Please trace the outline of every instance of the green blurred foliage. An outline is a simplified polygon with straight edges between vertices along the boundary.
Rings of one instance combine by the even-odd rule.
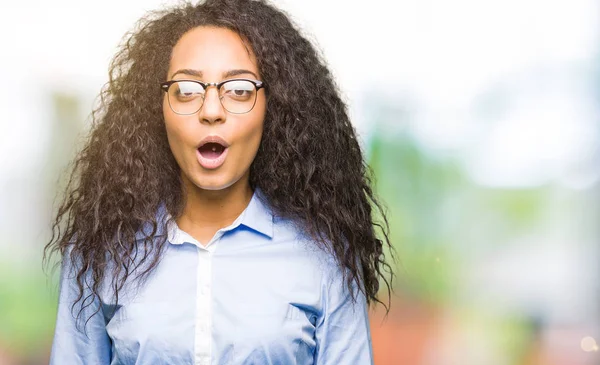
[[[451,299],[461,279],[461,267],[467,263],[470,256],[482,251],[491,250],[547,220],[549,211],[548,204],[549,188],[519,189],[503,189],[479,186],[469,179],[460,162],[450,154],[443,158],[430,154],[408,133],[392,133],[376,127],[369,145],[369,164],[373,172],[376,191],[387,208],[392,243],[397,254],[396,285],[403,295],[412,297],[417,300],[442,305]]]
[[[397,284],[405,294],[413,295],[420,300],[438,302],[443,301],[454,280],[456,260],[448,247],[453,227],[450,222],[444,222],[444,210],[449,200],[454,199],[453,193],[462,186],[464,179],[461,172],[455,164],[445,161],[437,161],[425,154],[414,141],[406,134],[387,135],[377,128],[370,142],[369,164],[373,172],[376,191],[387,208],[392,243],[398,255]]]
[[[12,355],[22,359],[26,359],[40,355],[40,349],[48,349],[52,339],[55,323],[58,299],[58,269],[47,277],[41,270],[41,261],[34,260],[24,265],[13,261],[1,260],[0,266],[0,344]]]

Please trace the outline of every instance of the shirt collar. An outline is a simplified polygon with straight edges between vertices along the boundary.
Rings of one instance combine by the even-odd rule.
[[[249,204],[240,217],[241,218],[240,223],[250,228],[271,238],[273,237],[274,232],[273,213],[267,202],[267,200],[262,191],[258,188],[256,188]]]
[[[266,198],[260,189],[256,188],[248,205],[233,223],[224,229],[226,231],[236,229],[239,225],[243,225],[270,238],[273,238],[274,230],[273,215],[271,210],[266,202]],[[159,214],[159,218],[164,218],[164,223],[166,223],[167,238],[170,243],[175,244],[182,244],[186,242],[197,242],[193,237],[178,227],[175,221],[168,221],[171,217],[162,204]]]

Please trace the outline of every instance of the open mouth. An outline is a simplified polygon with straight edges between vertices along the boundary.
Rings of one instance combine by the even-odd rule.
[[[224,163],[229,150],[229,144],[225,140],[218,136],[209,136],[204,139],[198,147],[196,152],[198,161],[201,166],[206,169],[217,169]]]
[[[198,150],[202,157],[206,158],[207,159],[216,159],[221,156],[221,155],[225,150],[227,148],[219,143],[213,142],[203,144],[200,148],[199,146]]]

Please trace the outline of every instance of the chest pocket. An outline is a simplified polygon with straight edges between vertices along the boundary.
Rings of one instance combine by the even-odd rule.
[[[228,349],[226,357],[228,361],[223,363],[229,365],[257,365],[261,364],[286,365],[312,365],[316,343],[314,339],[316,319],[315,315],[289,303],[283,316],[279,314],[259,313],[245,314],[240,319],[240,332],[234,336],[232,346]]]

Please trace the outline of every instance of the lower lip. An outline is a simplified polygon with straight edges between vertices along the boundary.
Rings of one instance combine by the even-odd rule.
[[[221,166],[224,162],[228,152],[228,148],[225,148],[223,152],[216,158],[208,158],[204,157],[197,149],[196,152],[197,158],[201,166],[206,169],[215,169]]]

